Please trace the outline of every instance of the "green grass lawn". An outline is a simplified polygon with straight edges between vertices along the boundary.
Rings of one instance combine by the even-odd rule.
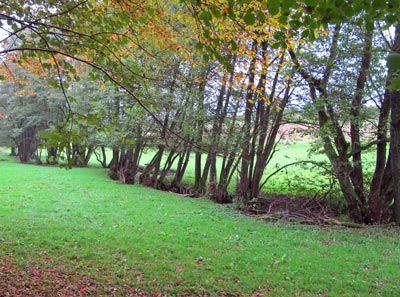
[[[0,156],[0,297],[9,292],[23,296],[30,292],[37,295],[114,295],[121,296],[138,294],[142,291],[161,292],[171,295],[207,294],[213,296],[248,296],[254,291],[267,296],[400,296],[400,230],[396,228],[383,229],[370,227],[362,230],[326,228],[278,223],[265,223],[241,215],[228,208],[200,199],[187,198],[138,186],[122,185],[108,179],[106,170],[98,168],[77,168],[68,170],[51,167],[19,164],[4,156]]]

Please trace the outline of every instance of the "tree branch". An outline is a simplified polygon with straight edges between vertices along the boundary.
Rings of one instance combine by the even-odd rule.
[[[298,161],[287,164],[279,168],[269,175],[260,186],[260,190],[262,189],[271,177],[272,177],[284,169],[288,167],[300,164],[312,164],[323,168],[327,171],[329,171],[329,168],[324,167],[320,162],[304,160],[302,161]]]

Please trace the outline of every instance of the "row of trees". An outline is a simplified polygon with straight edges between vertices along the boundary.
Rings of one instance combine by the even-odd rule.
[[[287,2],[285,6],[264,5],[257,1],[205,1],[201,3],[172,1],[161,3],[155,1],[81,2],[70,1],[66,4],[52,4],[35,0],[35,10],[13,4],[2,12],[2,29],[9,34],[3,41],[2,76],[7,79],[1,85],[0,107],[6,116],[1,120],[3,129],[24,163],[34,157],[39,163],[38,148],[47,147],[49,163],[63,155],[78,167],[86,164],[94,152],[103,165],[110,167],[110,176],[126,183],[140,182],[156,188],[182,190],[182,179],[191,155],[195,158],[195,192],[206,194],[219,203],[232,202],[227,186],[238,171],[237,195],[246,206],[259,197],[264,183],[264,172],[273,157],[282,123],[295,122],[306,126],[316,140],[315,151],[325,153],[329,161],[329,173],[337,180],[351,218],[356,222],[381,223],[393,220],[400,222],[399,195],[399,134],[397,104],[398,98],[397,82],[400,28],[391,27],[389,21],[393,19],[391,10],[376,16],[362,6],[346,18],[323,12],[322,4]],[[142,152],[149,149],[155,154],[152,160],[143,168],[139,165]],[[364,153],[376,153],[374,168],[365,168]],[[112,159],[107,162],[104,147],[113,149]],[[386,67],[384,62],[388,53],[392,62]],[[175,168],[172,179],[166,177]]]

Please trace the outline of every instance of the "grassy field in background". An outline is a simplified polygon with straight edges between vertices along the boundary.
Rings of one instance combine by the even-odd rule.
[[[294,196],[307,196],[317,194],[323,189],[327,190],[328,181],[326,176],[321,176],[321,172],[317,169],[310,165],[302,166],[301,165],[288,167],[272,177],[263,189],[264,192],[271,193],[287,194]],[[267,167],[264,176],[265,178],[279,168],[287,164],[298,161],[308,161],[312,159],[313,161],[321,161],[326,159],[325,156],[313,154],[312,158],[309,155],[308,151],[310,147],[310,142],[295,142],[289,146],[279,145],[273,158]],[[194,155],[192,155],[183,179],[183,183],[188,184],[194,184],[195,176],[195,170]],[[151,150],[146,150],[142,157],[140,163],[143,166],[150,162],[155,152]],[[231,192],[234,192],[239,173],[237,171],[229,188]],[[95,167],[99,164],[93,156],[90,164]],[[219,157],[217,160],[217,169],[222,161]],[[206,154],[204,154],[202,163],[204,166],[206,159]],[[108,161],[111,160],[111,151],[108,151]],[[168,156],[165,153],[163,161]]]
[[[122,185],[108,178],[106,170],[96,167],[67,170],[46,166],[22,165],[5,156],[0,157],[0,296],[10,292],[30,292],[35,295],[111,295],[122,296],[138,294],[142,292],[162,292],[171,295],[207,294],[213,296],[263,296],[400,296],[400,231],[396,228],[383,229],[374,227],[357,230],[261,222],[241,215],[228,208],[200,199],[186,198],[140,186]]]
[[[331,181],[322,168],[319,168],[313,164],[299,164],[287,167],[270,178],[262,190],[262,192],[272,194],[283,194],[295,197],[306,197],[308,198],[316,196],[321,197],[330,191]],[[301,161],[311,161],[318,162],[327,161],[326,155],[315,153],[310,154],[311,142],[294,142],[287,146],[282,144],[277,146],[276,152],[270,162],[267,166],[264,175],[264,179],[274,172],[278,169],[288,164]],[[366,185],[373,174],[367,174],[375,167],[373,163],[375,158],[373,152],[367,152],[363,154],[363,162]],[[183,181],[185,184],[194,184],[195,175],[194,154],[190,159]],[[340,189],[336,183],[328,197],[336,201],[341,198]],[[153,156],[154,151],[148,151],[142,156],[141,165],[147,164]],[[238,180],[239,172],[237,172],[232,180],[229,190],[233,193]],[[219,157],[217,160],[217,169],[222,161]],[[206,157],[204,153],[202,165],[204,165]],[[92,164],[96,164],[93,159]]]

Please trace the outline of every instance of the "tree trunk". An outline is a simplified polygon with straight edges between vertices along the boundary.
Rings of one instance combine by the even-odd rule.
[[[18,147],[13,145],[12,147],[11,145],[11,149],[10,156],[14,156],[14,157],[18,156]]]
[[[378,121],[376,141],[375,166],[374,172],[369,189],[368,202],[369,218],[372,223],[380,224],[384,218],[383,215],[385,208],[386,200],[383,191],[384,186],[387,182],[387,177],[385,180],[385,176],[388,176],[387,171],[392,169],[387,164],[387,143],[386,138],[387,138],[390,103],[388,89],[385,93],[381,109],[380,109]]]
[[[195,157],[195,179],[194,190],[199,193],[202,194],[204,193],[205,189],[204,190],[201,184],[201,171],[202,161],[201,163],[202,156],[201,152],[197,151],[196,150]],[[199,143],[201,142],[196,142]]]
[[[255,163],[250,190],[252,197],[258,197],[262,187],[260,186],[263,175],[269,159],[272,153],[283,117],[283,113],[288,102],[289,101],[292,79],[289,77],[286,83],[287,86],[284,93],[282,100],[279,105],[279,111],[271,110],[271,105],[274,101],[275,94],[276,94],[279,77],[281,73],[281,66],[284,61],[284,55],[281,55],[279,62],[279,66],[275,74],[270,94],[268,99],[269,103],[264,100],[260,100],[257,107],[259,115],[259,132],[257,146],[257,150],[255,156]],[[264,84],[265,86],[266,75],[261,75],[260,84],[258,87],[260,93],[265,95]],[[263,50],[265,56],[267,49],[267,44],[263,42]],[[295,72],[293,68],[293,73]]]
[[[391,160],[392,173],[394,188],[394,221],[400,226],[400,89],[391,89],[390,92],[391,117],[390,122],[390,151],[392,159]],[[392,50],[395,54],[400,55],[400,22],[396,25],[394,44]],[[391,79],[399,78],[400,67],[394,72],[389,74]]]
[[[180,154],[175,152],[175,149],[171,149],[169,154],[165,162],[164,161],[164,166],[161,172],[159,179],[159,183],[164,183],[164,180],[167,175],[168,171],[172,168],[172,166],[177,158],[178,158],[179,155]]]
[[[93,153],[94,148],[93,145],[91,145],[87,148],[86,155],[84,155],[83,164],[84,167],[87,167],[91,157]]]
[[[37,148],[36,132],[37,132],[35,127],[29,127],[23,131],[18,140],[18,154],[19,158],[22,163],[29,163],[35,156]]]
[[[203,143],[203,138],[205,121],[204,108],[204,96],[206,85],[206,78],[209,72],[209,68],[204,72],[202,82],[198,85],[199,91],[201,95],[198,102],[198,108],[197,108],[199,116],[195,124],[196,128],[196,134],[195,143],[199,144]],[[194,191],[195,191],[201,194],[204,194],[206,190],[205,182],[202,182],[202,153],[200,149],[196,149],[195,154],[195,178]]]
[[[49,164],[53,165],[57,164],[57,156],[58,148],[51,147],[47,149],[48,153],[46,158],[46,162]]]
[[[183,151],[180,153],[177,167],[175,175],[173,180],[172,183],[173,186],[180,186],[186,170],[190,158],[192,146],[187,142],[186,141]]]
[[[108,167],[110,170],[109,174],[110,178],[114,180],[118,180],[118,173],[119,165],[120,149],[118,148],[113,148],[112,157],[112,158],[108,166]]]
[[[353,170],[351,173],[351,177],[354,188],[357,195],[363,204],[366,204],[364,185],[364,179],[362,166],[361,153],[362,152],[361,148],[360,125],[360,110],[362,106],[362,100],[367,78],[367,73],[371,63],[371,55],[372,47],[373,31],[366,30],[365,35],[364,47],[363,51],[361,64],[357,81],[355,93],[352,102],[350,124],[350,133],[352,149],[352,160]]]
[[[159,145],[158,148],[159,149],[156,155],[153,166],[153,170],[152,179],[154,184],[152,186],[156,188],[157,186],[158,174],[159,176],[161,164],[162,159],[165,149],[165,145]]]
[[[94,153],[98,162],[102,165],[102,168],[107,168],[107,158],[106,154],[105,147],[106,146],[102,145],[100,147],[100,153],[97,152],[97,150],[94,150]]]
[[[237,191],[238,195],[243,198],[245,203],[250,199],[250,194],[249,196],[248,190],[250,182],[249,173],[249,168],[251,160],[249,159],[250,155],[250,145],[252,137],[252,132],[251,128],[253,123],[251,122],[254,104],[253,98],[254,96],[255,70],[255,65],[257,60],[256,56],[256,52],[258,45],[257,41],[254,40],[252,46],[252,52],[254,52],[254,57],[253,57],[248,70],[248,85],[245,98],[246,102],[244,117],[244,122],[242,130],[242,134],[243,136],[241,146],[242,153],[241,160],[240,179]]]
[[[209,147],[209,151],[206,164],[209,171],[209,192],[211,198],[213,199],[217,196],[228,196],[227,189],[225,189],[225,193],[222,193],[224,187],[219,187],[220,179],[217,175],[217,168],[216,164],[217,160],[217,154],[224,150],[221,142],[222,134],[225,137],[229,137],[225,129],[224,123],[227,117],[229,105],[230,104],[233,82],[235,75],[234,69],[238,58],[235,55],[232,59],[232,72],[226,74],[220,89],[214,116],[211,134],[211,139]],[[219,186],[218,195],[215,191]]]

